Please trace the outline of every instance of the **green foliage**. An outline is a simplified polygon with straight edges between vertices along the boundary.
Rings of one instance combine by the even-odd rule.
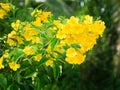
[[[1,83],[0,81],[0,87],[4,90],[5,90],[5,89],[7,86],[7,81],[6,77],[2,74],[0,74],[0,79]]]

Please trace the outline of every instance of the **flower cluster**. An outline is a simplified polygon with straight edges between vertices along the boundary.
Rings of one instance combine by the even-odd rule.
[[[80,19],[76,17],[72,16],[72,17],[69,18],[71,19],[67,19],[65,23],[60,23],[60,21],[58,20],[54,22],[57,26],[59,30],[58,31],[56,35],[56,37],[60,39],[60,44],[61,48],[63,46],[69,46],[71,47],[67,49],[66,54],[66,58],[65,60],[71,64],[80,64],[84,61],[85,57],[85,53],[89,50],[91,50],[96,43],[96,39],[98,39],[100,35],[101,37],[103,33],[105,28],[104,22],[100,20],[96,21],[93,21],[93,17],[88,15],[86,15],[83,20],[80,21]],[[77,44],[78,46],[78,48],[74,48],[74,47],[71,48],[72,45],[74,45]]]
[[[22,64],[27,61],[28,62],[35,62],[35,63],[39,62],[43,63],[47,66],[51,66],[56,62],[62,61],[63,62],[67,62],[71,64],[80,64],[85,60],[86,54],[87,51],[92,49],[93,47],[96,43],[96,39],[98,39],[103,34],[105,27],[104,22],[100,20],[94,21],[92,16],[86,15],[81,21],[81,19],[77,17],[71,16],[70,19],[62,19],[54,20],[53,16],[51,12],[47,12],[40,10],[35,9],[31,14],[33,18],[33,20],[29,22],[27,21],[21,22],[23,21],[17,20],[15,22],[11,23],[11,27],[14,29],[7,35],[7,39],[6,43],[10,46],[7,50],[5,50],[3,54],[0,58],[0,69],[9,66],[9,68],[15,71],[20,68],[21,64]],[[10,7],[5,4],[6,5],[0,4],[0,5],[7,13],[10,9]],[[0,18],[4,18],[2,17],[5,16],[0,14]]]
[[[0,3],[0,19],[4,19],[3,18],[7,13],[8,12],[11,10],[11,5],[9,4]]]

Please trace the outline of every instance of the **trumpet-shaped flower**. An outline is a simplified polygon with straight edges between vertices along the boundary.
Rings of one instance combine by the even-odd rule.
[[[47,66],[52,66],[53,64],[53,60],[49,60],[44,64]]]
[[[0,3],[0,19],[3,19],[4,17],[7,13],[8,12],[10,11],[11,7],[11,5],[9,4]]]
[[[14,72],[15,71],[20,68],[20,64],[18,64],[14,62],[10,62],[9,64],[10,70],[11,68]]]
[[[35,56],[34,59],[36,61],[40,61],[42,57],[42,54],[39,54]]]
[[[33,46],[26,46],[23,50],[23,52],[27,55],[33,55],[34,54],[33,50]]]
[[[21,24],[20,20],[16,20],[18,21],[11,23],[12,29],[13,27],[15,31],[16,29],[16,31],[20,28],[20,24]]]
[[[72,57],[76,56],[77,53],[75,49],[73,48],[69,48],[68,50],[67,48],[66,55],[68,57]]]
[[[3,18],[6,14],[6,12],[5,11],[0,9],[0,18],[3,19]]]
[[[3,58],[4,60],[3,56],[1,57],[0,58],[0,69],[4,68],[4,65],[2,64],[3,62]]]
[[[82,61],[84,61],[86,56],[80,53],[77,53],[75,56],[71,57],[66,57],[66,59],[65,59],[68,63],[73,64],[80,64],[84,62]]]

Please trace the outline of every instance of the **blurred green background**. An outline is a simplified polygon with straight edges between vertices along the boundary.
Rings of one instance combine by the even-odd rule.
[[[84,15],[88,14],[93,16],[94,18],[98,18],[98,16],[101,20],[105,21],[106,29],[104,33],[103,37],[98,40],[97,39],[97,43],[93,49],[93,50],[88,52],[88,55],[86,61],[82,64],[78,66],[72,67],[67,65],[63,66],[63,69],[62,74],[59,78],[59,81],[54,84],[51,85],[52,89],[53,90],[120,90],[120,0],[10,0],[10,2],[17,6],[21,8],[21,11],[26,12],[30,12],[27,9],[31,10],[36,7],[40,6],[39,9],[50,11],[55,15],[55,18],[59,17],[57,16],[62,16],[69,17],[73,15],[77,16]],[[29,18],[25,16],[24,13],[16,12],[19,13],[18,19],[20,17],[25,19]],[[5,2],[5,0],[0,1]],[[26,9],[26,10],[22,8],[28,8]],[[3,33],[6,31],[4,30],[5,31],[1,33]]]

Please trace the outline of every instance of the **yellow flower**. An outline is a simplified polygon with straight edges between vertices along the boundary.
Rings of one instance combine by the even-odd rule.
[[[4,65],[2,64],[3,62],[3,58],[4,60],[3,56],[1,57],[0,58],[0,69],[4,68]]]
[[[9,50],[5,50],[4,54],[3,55],[4,58],[9,58]]]
[[[56,37],[60,39],[64,39],[66,37],[66,33],[65,35],[62,31],[59,30],[57,33]]]
[[[88,15],[86,15],[85,18],[84,23],[87,24],[92,24],[93,22],[93,17]]]
[[[52,12],[43,12],[45,11],[35,9],[31,14],[31,16],[37,17],[36,18],[36,19],[40,18],[38,19],[44,22],[47,22],[49,20],[47,19],[48,17],[51,13]]]
[[[68,23],[73,24],[77,24],[79,21],[79,19],[73,16],[72,15],[68,21]]]
[[[20,20],[16,20],[18,21],[11,23],[11,25],[14,29],[15,30],[17,31],[19,29],[20,25]]]
[[[6,14],[6,12],[5,11],[0,9],[0,18],[3,19],[3,18]]]
[[[18,45],[19,44],[23,44],[23,37],[22,39],[19,35],[18,37],[15,31],[10,31],[12,32],[8,34],[8,36],[7,43],[11,46],[16,46],[18,42]],[[17,41],[17,42],[15,41],[16,39]]]
[[[0,3],[0,5],[5,11],[9,12],[11,8],[10,4],[8,4]]]
[[[32,24],[38,27],[39,27],[43,24],[41,24],[41,19],[40,18],[36,18],[36,20],[32,22]]]
[[[28,24],[24,27],[25,31],[23,35],[26,40],[29,41],[33,39],[33,37],[39,34],[35,29],[36,28],[32,28],[30,24]]]
[[[34,54],[33,50],[33,46],[26,46],[23,51],[26,55],[33,55]]]
[[[20,68],[20,64],[18,64],[14,62],[10,62],[9,64],[10,70],[11,68],[14,72],[15,71]]]
[[[32,38],[31,39],[33,44],[36,43],[40,43],[40,38],[38,37],[34,37]]]
[[[50,12],[41,12],[43,13],[37,16],[42,20],[40,21],[47,22],[48,22],[48,16],[52,13]]]
[[[8,38],[14,38],[15,35],[16,37],[16,32],[15,31],[11,31],[8,35]]]
[[[16,42],[13,40],[8,38],[7,43],[11,46],[16,46]]]
[[[9,4],[0,3],[0,18],[3,19],[3,18],[7,13],[8,12],[10,11],[11,7]]]
[[[42,57],[42,54],[39,54],[33,58],[35,58],[35,61],[40,61]]]
[[[77,53],[75,49],[73,48],[69,48],[68,50],[67,48],[66,55],[68,57],[74,57]]]
[[[18,36],[15,37],[18,43],[19,44],[23,44],[24,42],[23,43],[23,38],[22,38]]]
[[[80,64],[84,62],[82,61],[84,61],[86,56],[82,54],[78,53],[76,53],[78,54],[72,57],[66,57],[66,59],[65,59],[68,63],[73,64]]]
[[[49,60],[44,64],[47,66],[52,66],[53,64],[53,60]]]
[[[101,37],[105,29],[105,23],[103,21],[99,20],[100,21],[95,21],[91,27],[93,33],[98,33]]]
[[[84,53],[88,51],[88,48],[82,46],[79,50],[81,52],[79,53]]]
[[[77,52],[74,48],[70,47],[72,48],[67,49],[66,54],[66,58],[65,59],[68,63],[73,64],[81,64],[85,59],[85,55],[82,55],[84,54]]]
[[[53,22],[59,29],[60,31],[62,29],[64,25],[59,22],[59,20],[54,20],[54,22]]]

